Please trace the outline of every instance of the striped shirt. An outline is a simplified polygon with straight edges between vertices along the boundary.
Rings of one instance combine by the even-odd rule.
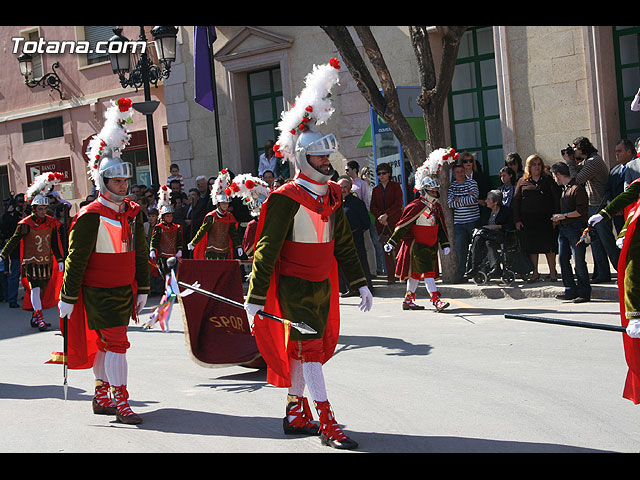
[[[460,184],[454,180],[450,184],[448,191],[448,206],[453,209],[454,224],[468,223],[480,219],[480,211],[478,201],[479,191],[477,181],[466,177],[465,183]]]
[[[607,165],[599,154],[595,153],[586,159],[577,164],[574,159],[567,160],[571,176],[576,180],[576,183],[585,185],[589,199],[589,206],[603,207],[602,203],[605,195],[605,192],[609,177],[609,169]]]

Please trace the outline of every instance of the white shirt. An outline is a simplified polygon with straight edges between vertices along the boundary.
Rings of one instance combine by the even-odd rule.
[[[266,170],[270,170],[273,174],[275,179],[276,175],[276,166],[277,158],[274,154],[269,160],[263,152],[259,157],[258,174],[261,178]]]
[[[355,193],[361,200],[365,202],[368,210],[370,206],[371,194],[369,185],[366,181],[359,177],[354,178],[356,179],[352,179],[352,187],[351,191]]]

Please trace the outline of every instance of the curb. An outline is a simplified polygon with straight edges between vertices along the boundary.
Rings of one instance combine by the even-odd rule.
[[[516,300],[528,298],[553,298],[557,295],[564,293],[564,287],[561,280],[556,282],[544,281],[528,284],[518,280],[511,286],[504,285],[498,280],[493,280],[484,285],[477,285],[473,282],[458,284],[447,284],[440,281],[436,282],[443,297],[456,298],[468,298],[479,297],[493,299],[503,299],[508,298]],[[607,284],[592,284],[591,300],[618,301],[618,291],[617,280]],[[385,292],[385,296],[391,295],[396,296],[404,296],[406,289],[405,282],[396,281],[394,284],[388,285],[385,278],[379,277],[373,279],[374,290]]]

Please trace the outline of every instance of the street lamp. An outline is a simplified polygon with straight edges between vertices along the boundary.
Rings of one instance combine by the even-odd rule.
[[[132,70],[131,54],[126,46],[129,40],[122,35],[122,28],[113,29],[114,35],[109,41],[109,53],[113,73],[118,75],[122,88],[133,87],[137,90],[143,87],[145,102],[133,103],[133,108],[146,116],[149,156],[152,184],[160,185],[157,168],[157,159],[155,145],[155,136],[152,116],[159,102],[151,101],[150,85],[153,84],[156,88],[159,81],[170,76],[170,66],[176,57],[176,40],[178,29],[172,26],[156,26],[150,31],[154,38],[158,59],[162,66],[155,65],[149,58],[145,48],[140,55],[139,61],[134,58],[135,65]],[[146,45],[147,40],[144,26],[140,26],[138,40]],[[122,45],[112,47],[111,44],[119,43]]]
[[[65,99],[61,90],[61,80],[55,71],[47,73],[37,80],[33,79],[33,69],[32,56],[27,53],[22,53],[18,58],[21,73],[24,77],[25,83],[29,88],[33,88],[40,86],[43,88],[49,87],[53,90],[57,90],[60,96],[60,99]],[[52,71],[59,67],[59,62],[52,63]]]

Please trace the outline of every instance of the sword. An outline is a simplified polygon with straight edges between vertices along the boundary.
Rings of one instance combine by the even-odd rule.
[[[259,310],[256,314],[280,322],[284,324],[288,324],[303,334],[316,334],[317,332],[311,327],[303,322],[291,322],[272,314],[267,313],[261,310]],[[178,280],[178,284],[188,289],[223,302],[236,307],[240,308],[244,310],[244,306],[242,303],[229,299],[225,297],[194,286]]]
[[[65,402],[67,399],[68,385],[67,381],[68,373],[68,361],[67,357],[68,353],[68,342],[67,338],[68,334],[68,318],[64,317],[63,323],[64,321],[63,350],[63,367],[64,383],[63,381],[64,398]]]
[[[612,325],[575,321],[554,319],[543,317],[521,315],[505,314],[504,318],[530,321],[544,323],[585,328],[621,332],[626,333],[626,327]]]

